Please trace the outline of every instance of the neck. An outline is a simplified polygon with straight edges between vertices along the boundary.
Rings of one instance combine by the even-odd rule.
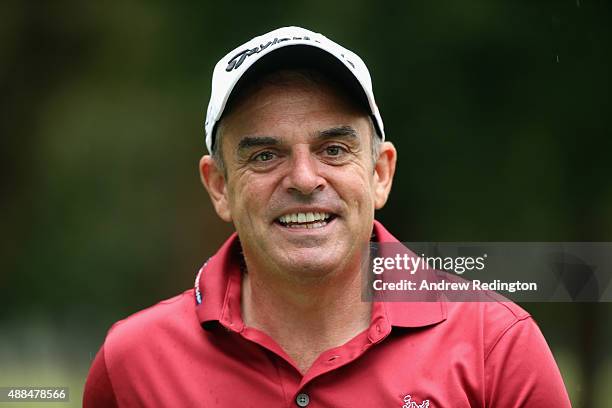
[[[245,324],[265,332],[277,342],[293,360],[300,371],[305,372],[321,352],[343,344],[368,327],[370,319],[371,304],[361,301],[361,281],[358,265],[353,270],[335,274],[327,278],[303,282],[294,280],[279,281],[278,276],[270,276],[256,268],[249,268],[249,272],[244,274],[242,285],[242,311]]]

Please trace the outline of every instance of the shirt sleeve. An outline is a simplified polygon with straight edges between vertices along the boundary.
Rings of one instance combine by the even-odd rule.
[[[110,380],[107,369],[104,354],[104,344],[100,349],[95,358],[90,369],[84,389],[83,400],[83,408],[114,408],[118,406]]]
[[[569,398],[560,373],[552,354],[540,330],[531,317],[527,316],[516,321],[502,333],[485,358],[486,386],[485,395],[487,407],[506,408],[527,408],[546,407],[571,408]]]

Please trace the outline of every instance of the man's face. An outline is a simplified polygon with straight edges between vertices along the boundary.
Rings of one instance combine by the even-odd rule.
[[[371,149],[372,127],[367,115],[353,106],[328,85],[295,82],[281,86],[267,85],[242,99],[224,120],[221,147],[228,176],[219,182],[221,199],[215,203],[217,211],[223,218],[234,223],[248,264],[253,263],[272,272],[291,275],[298,278],[318,278],[344,270],[358,260],[364,243],[369,241],[375,209],[384,205],[389,188],[382,188],[373,162]]]

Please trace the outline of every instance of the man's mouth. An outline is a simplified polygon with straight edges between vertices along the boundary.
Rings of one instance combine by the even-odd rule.
[[[276,219],[277,223],[287,228],[293,228],[310,229],[321,228],[325,226],[335,218],[335,214],[324,212],[298,212],[283,215]]]

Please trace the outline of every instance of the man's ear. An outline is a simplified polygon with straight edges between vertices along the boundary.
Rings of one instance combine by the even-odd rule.
[[[395,148],[391,142],[383,142],[380,147],[380,153],[374,167],[374,200],[375,208],[378,209],[382,208],[386,202],[391,189],[393,179],[395,172],[397,153]]]
[[[219,169],[214,159],[209,155],[205,155],[200,159],[199,168],[201,180],[209,195],[216,211],[220,218],[227,222],[232,222],[227,191],[227,186],[224,173],[222,169]]]

